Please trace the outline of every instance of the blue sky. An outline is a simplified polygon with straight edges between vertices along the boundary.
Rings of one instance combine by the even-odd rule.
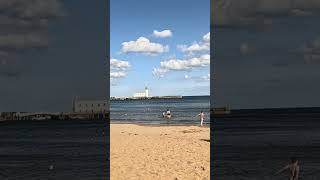
[[[209,79],[210,70],[209,65],[210,59],[209,52],[210,10],[210,1],[206,0],[172,1],[173,0],[156,1],[144,0],[136,1],[112,0],[110,3],[111,7],[110,18],[110,46],[111,66],[111,96],[131,96],[135,92],[143,90],[146,84],[149,88],[152,95],[209,95],[210,84]],[[158,30],[158,34],[153,32]]]
[[[106,27],[107,22],[106,1],[63,1],[57,0],[35,1],[15,1],[15,3],[8,3],[12,0],[3,0],[0,4],[0,9],[5,9],[1,14],[3,21],[0,30],[0,84],[2,84],[0,91],[0,111],[5,112],[24,111],[31,112],[36,111],[63,112],[72,110],[72,99],[76,96],[85,99],[106,99],[109,89],[105,76],[106,70],[107,44],[106,42],[108,30]]]
[[[212,27],[214,35],[214,45],[212,49],[214,56],[214,64],[211,69],[215,74],[216,78],[214,82],[212,101],[211,106],[221,106],[228,105],[236,109],[265,108],[298,107],[319,107],[319,103],[318,94],[320,90],[320,73],[319,69],[320,65],[320,26],[318,22],[320,17],[320,1],[288,0],[289,1],[267,0],[251,0],[247,1],[229,0],[220,0],[213,7]]]

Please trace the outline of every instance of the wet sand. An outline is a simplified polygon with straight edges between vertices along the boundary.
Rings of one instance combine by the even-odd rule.
[[[111,124],[110,131],[110,170],[111,180],[132,179],[164,179],[168,180],[173,179],[210,179],[210,127],[186,126],[144,126],[132,124]]]

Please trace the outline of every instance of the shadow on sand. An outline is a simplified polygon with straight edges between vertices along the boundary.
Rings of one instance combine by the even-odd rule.
[[[210,139],[199,139],[202,141],[210,142]]]

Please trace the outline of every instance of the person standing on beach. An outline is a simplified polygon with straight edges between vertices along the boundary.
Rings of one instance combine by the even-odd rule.
[[[203,126],[203,123],[205,115],[203,111],[202,111],[197,115],[200,117],[200,121],[201,121],[200,125]]]
[[[298,164],[298,160],[294,157],[292,157],[291,160],[291,162],[276,173],[277,174],[279,174],[286,170],[290,171],[289,172],[289,175],[288,180],[298,180],[299,176],[299,168],[300,168]]]

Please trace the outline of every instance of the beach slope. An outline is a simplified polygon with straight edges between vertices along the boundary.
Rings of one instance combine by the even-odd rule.
[[[209,127],[186,126],[144,126],[132,124],[111,124],[110,141],[110,170],[111,180],[132,179],[202,179],[210,179],[210,131]]]

